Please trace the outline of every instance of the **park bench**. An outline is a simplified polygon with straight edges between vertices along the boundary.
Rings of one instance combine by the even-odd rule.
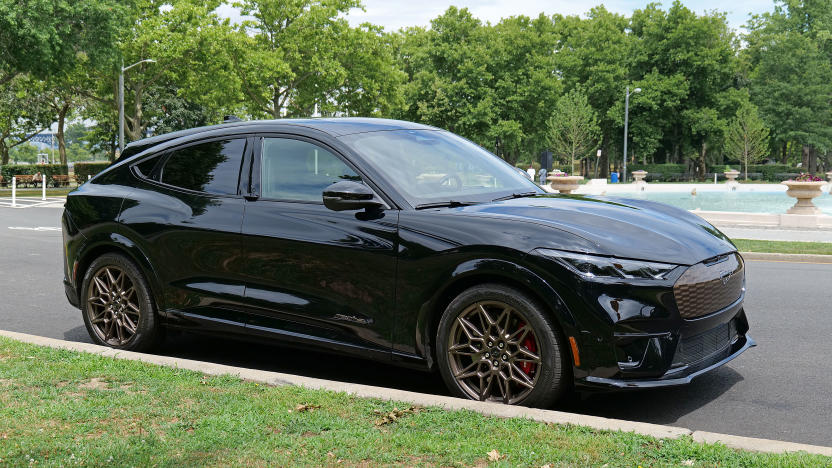
[[[52,183],[54,187],[64,186],[68,186],[70,182],[70,177],[67,175],[57,174],[51,176]]]
[[[19,187],[31,185],[35,185],[34,176],[30,174],[28,175],[18,175],[14,176],[16,179],[16,183],[17,187]]]
[[[5,178],[1,175],[0,176],[0,187],[3,187],[7,185],[8,183]]]

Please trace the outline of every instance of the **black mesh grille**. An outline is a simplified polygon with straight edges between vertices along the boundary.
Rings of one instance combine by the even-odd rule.
[[[697,264],[689,268],[679,279],[674,286],[674,294],[679,312],[682,318],[690,319],[716,312],[732,304],[741,296],[744,285],[744,267],[741,257],[736,253],[720,256],[719,258]]]
[[[726,351],[729,347],[731,343],[731,328],[728,322],[715,328],[694,336],[683,338],[680,343],[674,361],[674,366],[683,365],[691,366]]]

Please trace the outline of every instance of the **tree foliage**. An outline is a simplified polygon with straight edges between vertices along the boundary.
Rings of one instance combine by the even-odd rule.
[[[728,154],[739,159],[744,164],[745,179],[748,180],[748,165],[758,161],[769,153],[769,130],[760,118],[754,105],[746,102],[737,111],[736,115],[727,130],[725,145]]]
[[[702,178],[710,167],[745,156],[735,148],[737,121],[755,109],[771,137],[749,158],[777,158],[783,163],[800,161],[811,172],[832,161],[832,0],[778,0],[772,13],[750,17],[746,34],[738,35],[719,11],[696,13],[678,0],[664,7],[655,2],[624,16],[598,5],[582,16],[511,16],[494,24],[481,22],[466,9],[451,7],[431,21],[429,28],[415,27],[393,32],[372,24],[352,25],[346,20],[352,8],[361,8],[360,0],[0,0],[0,84],[19,89],[20,80],[28,82],[30,97],[6,92],[6,130],[0,148],[15,144],[36,129],[58,121],[59,155],[70,160],[65,128],[74,118],[94,121],[84,150],[115,155],[117,127],[117,83],[119,68],[149,57],[157,62],[139,65],[125,73],[126,139],[222,121],[222,115],[237,114],[244,118],[308,117],[312,115],[393,117],[425,123],[461,134],[513,163],[532,161],[541,150],[555,149],[559,156],[579,160],[598,145],[602,150],[599,175],[604,177],[622,161],[623,133],[625,88],[642,88],[630,101],[630,163],[673,163]],[[574,116],[593,129],[582,144],[566,151],[565,141],[577,141],[567,124]],[[243,20],[235,23],[216,15],[219,6],[235,5]]]
[[[575,160],[588,156],[597,146],[598,139],[600,135],[600,129],[595,111],[589,104],[587,97],[576,88],[560,98],[553,114],[547,122],[549,133],[549,141],[556,155],[565,157],[571,164],[571,173],[575,173]]]

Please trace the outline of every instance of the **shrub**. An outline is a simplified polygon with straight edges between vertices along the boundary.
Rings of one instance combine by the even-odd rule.
[[[68,175],[68,168],[66,165],[56,164],[46,164],[16,165],[10,164],[8,165],[0,166],[0,173],[3,177],[5,182],[10,183],[12,177],[19,175],[33,175],[39,172],[49,177],[56,175]]]
[[[686,166],[682,164],[650,164],[646,165],[634,164],[628,167],[628,171],[644,170],[649,173],[647,179],[649,181],[665,182],[674,181],[685,181],[692,180],[693,175],[686,171]],[[748,165],[748,171],[749,179],[770,181],[773,182],[781,181],[785,179],[784,175],[798,174],[800,169],[785,165]],[[709,165],[705,180],[713,180],[713,174],[717,174],[719,180],[724,179],[723,172],[730,167],[740,171],[739,180],[744,179],[744,168],[742,169],[737,165]]]
[[[111,163],[107,162],[78,162],[74,164],[74,169],[75,179],[79,181],[79,183],[87,180],[89,176],[94,176],[105,169],[110,166]]]

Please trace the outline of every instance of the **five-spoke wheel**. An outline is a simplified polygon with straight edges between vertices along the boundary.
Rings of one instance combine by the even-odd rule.
[[[456,394],[470,399],[536,406],[550,405],[563,390],[565,368],[559,340],[550,318],[544,316],[540,306],[520,292],[501,285],[482,285],[467,290],[450,303],[440,322],[437,339],[437,355],[443,377],[451,390]]]

